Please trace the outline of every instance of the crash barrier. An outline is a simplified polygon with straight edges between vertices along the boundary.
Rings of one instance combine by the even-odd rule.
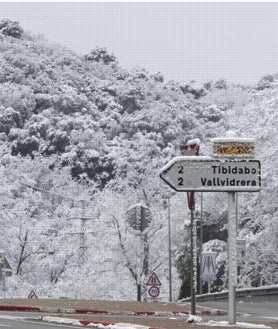
[[[278,285],[274,285],[270,286],[266,286],[254,288],[245,288],[237,289],[236,292],[236,299],[239,300],[247,301],[251,298],[254,297],[256,301],[264,300],[273,301],[278,301]],[[200,295],[196,295],[196,301],[198,302],[202,302],[214,300],[227,300],[228,298],[228,291],[226,290],[224,291],[218,292]],[[178,302],[188,302],[191,300],[190,297],[189,298],[183,299]]]

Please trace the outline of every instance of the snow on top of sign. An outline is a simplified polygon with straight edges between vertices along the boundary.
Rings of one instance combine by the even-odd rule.
[[[167,163],[164,167],[160,169],[159,174],[159,175],[161,174],[174,164],[174,163],[184,161],[194,161],[192,162],[205,161],[214,160],[212,157],[208,156],[178,156],[176,157],[175,157]]]
[[[201,142],[199,138],[197,138],[187,141],[186,145],[200,145]]]
[[[236,137],[237,135],[237,131],[233,130],[229,130],[226,132],[226,136],[229,137]]]
[[[228,143],[255,143],[255,138],[250,138],[236,137],[230,136],[232,137],[220,137],[211,139],[212,143],[219,143],[223,142]]]
[[[238,137],[236,136],[237,134],[238,133],[232,130],[230,130],[226,132],[226,137],[217,137],[212,139],[211,141],[212,143],[223,142],[227,143],[228,142],[248,143],[255,143],[255,138],[249,137],[251,138]]]
[[[144,208],[149,209],[147,206],[139,202],[140,203],[137,203],[129,207],[126,212],[127,212],[133,209],[134,208],[140,207]]]

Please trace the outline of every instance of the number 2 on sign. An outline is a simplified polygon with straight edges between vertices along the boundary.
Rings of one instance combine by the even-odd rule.
[[[184,172],[184,167],[182,166],[178,166],[178,172],[179,174],[183,174]],[[183,179],[184,178],[180,177],[178,179],[178,185],[181,186],[183,185]]]

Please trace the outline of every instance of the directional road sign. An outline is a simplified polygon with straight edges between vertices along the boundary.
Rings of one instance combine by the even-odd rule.
[[[244,191],[251,192],[259,191],[261,187],[261,177],[260,162],[257,160],[219,160],[206,156],[180,156],[173,159],[160,170],[160,178],[163,180],[174,189],[181,192],[192,191],[209,192],[207,191],[242,192]]]
[[[238,239],[236,240],[237,258],[237,264],[239,265],[243,265],[243,264],[246,259],[246,240],[242,239]]]
[[[214,252],[202,252],[201,257],[201,272],[202,280],[205,281],[212,281],[216,279],[216,253]]]

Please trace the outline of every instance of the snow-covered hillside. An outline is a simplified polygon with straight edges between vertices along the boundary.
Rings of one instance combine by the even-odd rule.
[[[103,48],[95,48],[88,55],[80,56],[60,46],[51,44],[42,37],[26,34],[16,22],[1,21],[0,28],[0,170],[2,179],[1,190],[1,239],[0,248],[5,254],[13,270],[13,275],[6,278],[1,294],[12,297],[27,297],[32,288],[41,297],[56,297],[63,296],[81,298],[137,299],[136,277],[140,271],[144,299],[148,297],[145,284],[151,272],[155,270],[162,284],[159,298],[164,301],[169,299],[168,204],[170,199],[173,299],[188,295],[189,241],[188,213],[186,195],[172,192],[159,180],[158,171],[173,157],[180,154],[180,146],[191,138],[201,139],[200,155],[211,155],[211,138],[224,136],[231,128],[240,137],[256,137],[256,157],[262,162],[262,190],[258,193],[240,193],[238,199],[238,235],[247,240],[246,265],[241,273],[240,286],[253,286],[278,283],[277,164],[277,135],[276,131],[278,80],[275,75],[266,76],[255,86],[233,85],[224,80],[203,82],[205,83],[165,81],[161,73],[151,74],[143,68],[135,68],[130,72],[122,69],[115,56]],[[213,288],[222,290],[226,285],[226,241],[227,197],[225,193],[207,193],[203,196],[204,248],[217,252],[218,279]],[[147,205],[153,214],[153,227],[142,239],[130,233],[126,226],[126,211],[133,205],[140,203]],[[196,215],[200,220],[200,195],[196,194]]]

